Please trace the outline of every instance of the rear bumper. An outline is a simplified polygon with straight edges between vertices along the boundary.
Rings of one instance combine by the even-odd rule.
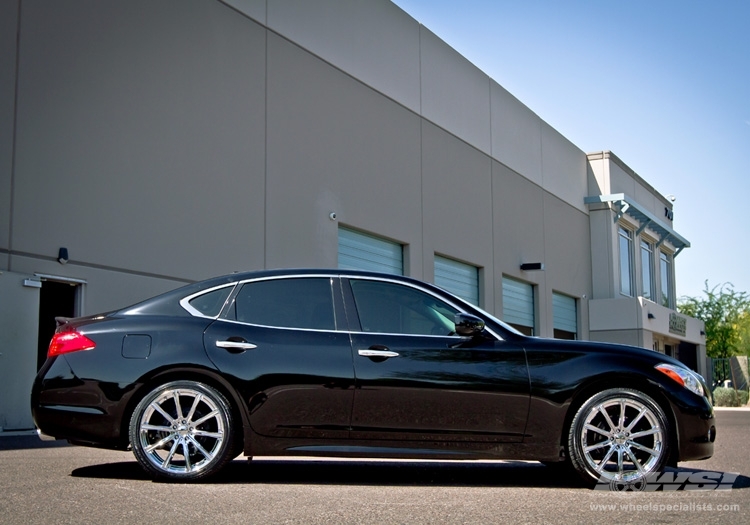
[[[31,394],[31,411],[39,437],[43,440],[62,440],[75,441],[108,448],[123,448],[127,446],[127,436],[122,436],[121,425],[121,405],[115,397],[124,395],[113,386],[107,384],[107,392],[103,391],[101,382],[82,380],[75,376],[67,365],[66,360],[60,357],[47,361],[36,377]],[[114,397],[114,401],[109,401],[108,397]]]

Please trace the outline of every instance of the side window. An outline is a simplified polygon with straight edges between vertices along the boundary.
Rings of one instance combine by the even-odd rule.
[[[618,227],[619,237],[620,278],[620,291],[622,295],[633,297],[635,296],[633,284],[633,232],[622,227]]]
[[[429,294],[407,286],[386,282],[363,280],[351,280],[351,285],[362,329],[366,332],[401,334],[446,336],[451,334],[455,328],[454,317],[458,310]]]
[[[201,315],[209,317],[213,317],[218,316],[225,302],[233,288],[233,286],[225,286],[225,287],[214,290],[195,297],[189,301],[189,305]]]
[[[661,304],[668,308],[674,308],[672,292],[672,282],[673,278],[672,267],[672,257],[668,254],[664,252],[660,252],[660,274],[661,296]]]
[[[294,278],[257,281],[244,284],[235,299],[235,319],[240,322],[275,327],[328,330],[335,330],[335,322],[331,282],[329,278]]]

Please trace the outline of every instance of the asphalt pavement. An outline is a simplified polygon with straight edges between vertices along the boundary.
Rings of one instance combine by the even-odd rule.
[[[142,472],[131,453],[70,446],[62,442],[41,442],[35,435],[0,437],[0,524],[103,523],[109,525],[125,523],[304,523],[423,524],[444,523],[656,523],[746,523],[750,508],[750,409],[718,409],[717,418],[718,433],[714,456],[709,460],[685,463],[667,473],[673,485],[653,492],[653,483],[644,491],[616,492],[583,488],[575,479],[533,462],[476,461],[464,462],[442,461],[344,460],[263,458],[250,462],[240,457],[209,482],[191,485],[154,482]]]

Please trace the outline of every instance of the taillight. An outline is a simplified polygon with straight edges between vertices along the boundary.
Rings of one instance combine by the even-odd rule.
[[[54,334],[49,346],[47,357],[52,357],[72,352],[95,349],[96,345],[93,341],[84,335],[73,331],[68,331]]]

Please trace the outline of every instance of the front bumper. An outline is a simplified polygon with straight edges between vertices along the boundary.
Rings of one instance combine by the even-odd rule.
[[[693,405],[689,406],[673,406],[678,430],[678,446],[679,454],[678,461],[686,461],[708,459],[714,454],[714,443],[717,435],[716,422],[713,409],[707,399],[700,406]]]

